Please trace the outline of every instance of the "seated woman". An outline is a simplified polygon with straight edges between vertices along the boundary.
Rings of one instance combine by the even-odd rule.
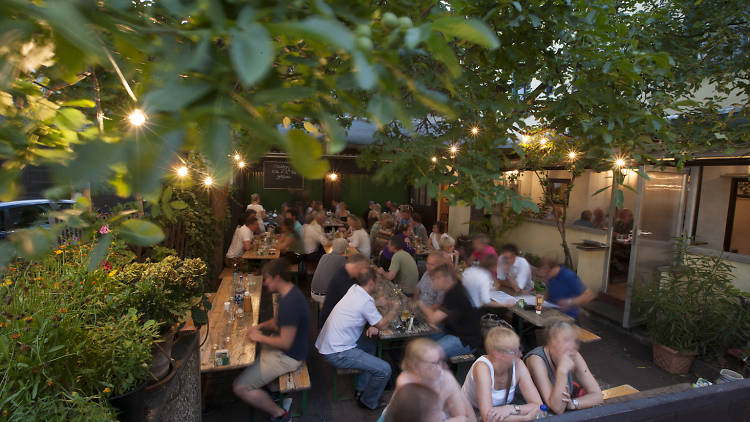
[[[530,375],[528,370],[520,358],[520,341],[516,333],[506,327],[495,327],[490,330],[485,339],[485,347],[487,354],[477,359],[472,366],[463,385],[463,391],[473,407],[478,410],[482,421],[487,422],[500,420],[505,421],[525,421],[535,419],[539,412],[542,401]],[[527,404],[522,405],[512,404],[520,390]]]
[[[447,262],[451,263],[455,269],[458,267],[459,256],[458,251],[455,250],[455,241],[452,237],[448,236],[444,236],[439,240],[439,244],[440,250],[443,254]]]
[[[276,247],[279,251],[281,256],[286,258],[293,263],[298,262],[297,255],[303,253],[302,249],[301,240],[294,229],[295,221],[290,218],[285,218],[281,226],[281,233],[276,243]]]
[[[601,390],[580,353],[578,351],[578,343],[576,330],[572,324],[563,320],[555,322],[548,326],[546,335],[547,345],[533,349],[525,356],[525,362],[540,393],[543,400],[551,411],[557,414],[562,413],[566,410],[573,410],[589,408],[602,403],[603,399]],[[578,396],[574,390],[573,381],[574,376],[580,383],[586,393]]]
[[[370,257],[371,246],[368,233],[364,229],[362,220],[358,217],[352,215],[349,219],[349,223],[351,232],[349,239],[349,245],[357,249],[358,253],[368,258]]]
[[[436,342],[426,338],[419,338],[408,342],[401,365],[402,371],[396,380],[396,386],[394,394],[408,385],[418,384],[426,387],[437,393],[437,402],[444,417],[439,420],[458,421],[475,421],[476,419],[472,408],[453,375],[444,365],[443,351]],[[390,405],[383,414],[388,414],[391,409]]]
[[[433,226],[432,231],[429,236],[429,245],[433,249],[440,250],[440,246],[439,244],[440,240],[446,237],[450,237],[445,230],[445,223],[442,221],[437,221]]]

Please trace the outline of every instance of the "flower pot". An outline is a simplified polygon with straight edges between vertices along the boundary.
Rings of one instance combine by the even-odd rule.
[[[113,396],[108,399],[109,403],[117,410],[117,417],[120,422],[140,422],[145,420],[145,382],[129,392],[118,396]]]
[[[174,338],[176,331],[175,327],[171,327],[161,338],[154,343],[152,350],[152,361],[149,370],[153,378],[153,381],[158,381],[168,374],[170,367],[171,357],[171,353],[174,342]]]
[[[742,375],[734,371],[727,369],[721,369],[719,378],[715,379],[715,384],[720,384],[735,381],[739,381],[745,378]]]
[[[661,368],[672,374],[684,374],[688,373],[692,365],[694,359],[697,353],[691,353],[679,352],[667,346],[653,342],[653,360],[656,365]]]

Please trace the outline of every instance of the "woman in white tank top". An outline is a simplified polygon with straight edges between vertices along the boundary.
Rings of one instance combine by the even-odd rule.
[[[527,369],[520,357],[519,338],[512,330],[502,327],[494,327],[487,335],[485,342],[485,347],[487,354],[477,359],[472,366],[463,385],[462,389],[470,403],[479,413],[481,421],[488,422],[499,420],[504,422],[534,420],[539,412],[542,401]],[[520,389],[527,404],[523,405],[511,405]]]

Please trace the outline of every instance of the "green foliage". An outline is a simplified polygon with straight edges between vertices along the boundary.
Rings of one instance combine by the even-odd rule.
[[[750,311],[741,305],[740,298],[743,294],[733,284],[732,266],[719,256],[715,257],[689,254],[687,240],[683,238],[676,240],[675,249],[679,251],[681,259],[667,270],[653,283],[639,285],[635,292],[635,302],[640,313],[646,320],[648,331],[652,341],[663,344],[679,351],[696,352],[700,355],[712,357],[722,355],[729,347],[741,347],[750,337]]]

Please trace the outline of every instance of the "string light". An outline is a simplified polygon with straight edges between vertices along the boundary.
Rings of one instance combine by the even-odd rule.
[[[435,156],[434,155],[431,159],[432,162],[435,163],[437,162],[437,157]]]
[[[138,127],[142,126],[146,122],[147,116],[143,111],[139,109],[135,109],[129,114],[128,119],[131,125]]]
[[[328,178],[333,182],[334,182],[338,179],[338,175],[334,172],[330,173],[329,172]]]
[[[456,154],[458,150],[458,147],[454,145],[450,147],[450,150],[451,154]]]
[[[184,178],[188,173],[188,169],[187,167],[183,165],[184,166],[179,167],[176,172],[177,174],[180,178]]]
[[[475,126],[471,128],[471,134],[473,135],[477,135],[479,132],[479,128]]]
[[[527,135],[522,135],[521,138],[521,143],[524,144],[524,145],[529,143],[530,139],[531,138]]]
[[[626,161],[622,158],[616,158],[615,163],[616,166],[619,167],[623,167],[626,165]]]
[[[245,167],[246,163],[243,161],[239,161],[238,163],[238,167],[241,169],[243,169]]]
[[[212,177],[208,176],[204,179],[204,184],[206,187],[210,187],[213,183],[213,181]]]
[[[235,153],[233,157],[235,161],[240,161],[241,157],[238,153]]]
[[[568,154],[568,158],[571,160],[575,160],[577,156],[577,153],[574,151],[570,151]]]
[[[540,137],[539,143],[541,146],[545,146],[546,145],[548,140],[547,139],[546,137],[542,137],[541,139]]]

